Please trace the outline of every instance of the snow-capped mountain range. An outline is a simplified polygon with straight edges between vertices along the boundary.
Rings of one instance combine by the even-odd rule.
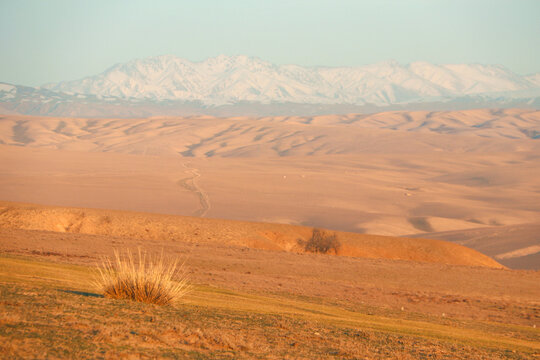
[[[48,84],[38,87],[30,87],[0,82],[0,113],[15,113],[33,115],[95,117],[141,117],[157,115],[186,115],[203,114],[221,116],[311,115],[337,113],[364,113],[394,110],[453,110],[477,108],[499,108],[503,107],[540,108],[540,73],[523,76],[516,74],[500,65],[467,64],[437,65],[424,62],[417,62],[405,65],[392,61],[357,67],[304,67],[296,65],[276,65],[254,57],[221,55],[198,63],[169,55],[136,60],[113,66],[100,74],[77,80]]]
[[[131,99],[198,101],[206,105],[232,104],[245,101],[262,103],[353,104],[359,105],[372,104],[379,106],[416,102],[437,101],[470,95],[490,95],[507,97],[515,93],[532,96],[540,96],[540,73],[527,76],[520,76],[499,65],[462,64],[450,65],[436,65],[425,62],[417,62],[405,65],[392,61],[357,67],[305,67],[294,65],[276,65],[255,57],[222,55],[199,62],[193,62],[174,56],[168,55],[135,60],[122,64],[117,64],[100,74],[77,80],[44,85],[44,89],[71,94],[80,94]]]

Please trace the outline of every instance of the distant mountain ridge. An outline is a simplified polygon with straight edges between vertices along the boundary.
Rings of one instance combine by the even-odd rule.
[[[483,108],[519,108],[540,109],[540,73],[524,76],[519,75],[499,65],[462,64],[452,65],[436,65],[425,62],[416,62],[405,65],[392,61],[357,67],[304,67],[296,65],[276,65],[258,58],[243,56],[219,56],[198,62],[194,62],[170,55],[135,60],[113,66],[100,74],[77,80],[48,84],[38,87],[30,87],[0,82],[0,113],[34,115],[90,117],[144,117],[158,115],[185,116],[203,114],[218,116],[245,116],[312,115],[358,113],[370,113],[395,110],[459,110]]]
[[[44,85],[43,88],[58,92],[136,99],[198,101],[206,105],[234,104],[242,101],[268,103],[349,104],[361,105],[372,104],[379,106],[415,102],[437,101],[469,95],[481,95],[531,91],[537,95],[540,88],[540,73],[527,76],[520,76],[499,65],[462,64],[450,65],[436,65],[425,62],[415,62],[404,66],[392,60],[371,65],[354,67],[304,67],[296,65],[276,65],[255,57],[222,55],[199,62],[193,62],[171,55],[136,60],[115,65],[100,74],[77,80]]]

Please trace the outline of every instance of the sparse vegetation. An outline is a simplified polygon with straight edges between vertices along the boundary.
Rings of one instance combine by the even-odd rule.
[[[312,234],[311,238],[305,243],[305,250],[309,252],[319,253],[326,254],[332,251],[336,254],[341,245],[341,244],[337,237],[337,234],[335,233],[330,234],[320,229],[314,228]]]
[[[144,358],[183,359],[267,359],[271,358],[338,359],[537,359],[539,354],[538,331],[530,327],[518,326],[501,322],[457,319],[450,317],[395,311],[387,307],[376,308],[363,305],[355,309],[343,303],[320,298],[281,293],[262,294],[255,292],[241,292],[215,286],[195,285],[181,308],[150,306],[135,302],[120,302],[100,297],[93,293],[84,280],[95,270],[90,267],[0,255],[0,358],[13,359],[41,358],[98,359]],[[509,316],[508,309],[502,310]]]
[[[135,259],[128,249],[123,257],[118,251],[114,251],[114,260],[106,259],[98,269],[99,274],[96,285],[101,289],[106,297],[118,299],[127,299],[136,301],[161,305],[170,304],[183,297],[189,290],[189,286],[184,268],[184,264],[178,265],[178,260],[166,260],[161,252],[161,256],[150,256],[138,249],[138,259]]]

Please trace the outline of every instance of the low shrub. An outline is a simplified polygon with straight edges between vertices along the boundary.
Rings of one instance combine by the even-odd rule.
[[[311,238],[305,243],[305,251],[309,252],[325,254],[333,251],[336,255],[341,245],[336,233],[329,234],[322,230],[315,228],[313,230]]]
[[[96,284],[102,291],[105,297],[117,299],[127,299],[142,302],[163,305],[170,304],[184,296],[189,291],[190,287],[188,283],[184,264],[179,265],[178,260],[166,260],[163,255],[157,256],[149,256],[139,249],[137,260],[128,249],[123,256],[116,250],[112,261],[107,257],[98,268],[98,273]]]

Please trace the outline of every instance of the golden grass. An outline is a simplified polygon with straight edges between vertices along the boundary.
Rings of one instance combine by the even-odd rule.
[[[234,316],[247,315],[251,317],[257,315],[277,315],[305,321],[312,321],[345,329],[361,329],[399,336],[409,336],[420,342],[433,340],[452,344],[504,351],[515,351],[529,355],[539,351],[538,330],[534,328],[518,325],[495,323],[485,321],[441,320],[440,318],[427,316],[421,319],[398,318],[393,313],[369,314],[343,308],[335,304],[322,304],[285,295],[278,295],[249,293],[202,285],[192,285],[192,291],[184,299],[186,309],[207,309],[211,312],[224,312]],[[66,288],[83,291],[90,291],[89,283],[84,281],[95,270],[85,266],[61,264],[30,258],[0,254],[0,283],[14,283],[23,286],[27,284],[47,288]]]
[[[97,287],[101,289],[106,297],[117,299],[127,299],[147,303],[166,305],[173,303],[186,295],[190,290],[183,262],[180,266],[178,260],[165,259],[162,252],[160,256],[151,256],[139,249],[136,260],[128,249],[124,255],[115,250],[113,262],[107,257],[98,268],[99,275],[96,282]]]

